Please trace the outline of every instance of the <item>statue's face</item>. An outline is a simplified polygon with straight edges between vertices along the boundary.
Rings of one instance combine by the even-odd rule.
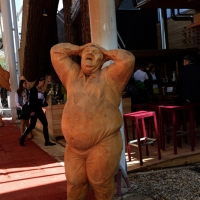
[[[81,66],[83,73],[89,75],[93,73],[99,69],[101,68],[103,60],[103,55],[100,49],[94,46],[89,46],[85,48],[82,53]]]

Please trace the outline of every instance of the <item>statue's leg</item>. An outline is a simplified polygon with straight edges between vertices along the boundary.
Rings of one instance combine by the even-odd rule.
[[[83,155],[77,154],[77,152],[72,149],[69,145],[66,145],[65,156],[64,160],[65,162],[65,171],[67,182],[67,200],[82,200],[86,197],[88,190],[88,180],[86,175],[85,162],[85,158]]]
[[[96,199],[99,200],[110,200],[113,198],[114,194],[114,176],[117,171],[119,164],[122,148],[122,141],[121,134],[119,131],[117,134],[109,138],[107,138],[99,143],[94,147],[91,150],[86,162],[86,168],[88,179],[94,191]]]

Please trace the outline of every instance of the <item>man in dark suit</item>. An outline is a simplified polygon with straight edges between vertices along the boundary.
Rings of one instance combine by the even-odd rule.
[[[193,103],[200,103],[200,67],[195,64],[194,63],[194,59],[188,55],[184,57],[183,61],[183,65],[185,65],[181,68],[177,81],[177,87],[176,89],[178,101],[181,103],[186,103],[184,102]],[[195,108],[195,115],[196,121],[200,126],[200,112],[199,108]]]

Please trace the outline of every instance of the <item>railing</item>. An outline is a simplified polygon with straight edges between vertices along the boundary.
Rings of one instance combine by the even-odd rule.
[[[149,1],[150,0],[132,0],[132,4],[133,2],[134,7],[139,6],[139,5]]]
[[[71,7],[71,19],[74,19],[78,12],[79,12],[80,8],[80,0],[75,0]]]

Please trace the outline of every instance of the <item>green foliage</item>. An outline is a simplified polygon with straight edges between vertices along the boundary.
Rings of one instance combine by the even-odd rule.
[[[135,82],[136,86],[140,89],[145,89],[145,83],[140,81],[141,80],[135,80]]]
[[[6,63],[5,58],[0,56],[0,64],[4,70],[5,68],[6,70]]]

